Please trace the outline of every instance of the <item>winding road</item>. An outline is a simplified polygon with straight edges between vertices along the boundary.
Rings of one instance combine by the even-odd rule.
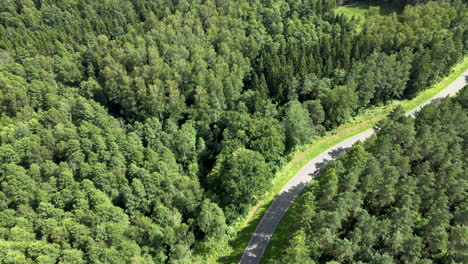
[[[296,174],[291,178],[271,204],[259,223],[240,260],[239,264],[255,264],[259,263],[266,248],[277,226],[286,212],[289,208],[294,200],[301,192],[305,187],[328,161],[332,160],[342,152],[349,148],[358,141],[364,141],[374,133],[374,129],[369,129],[365,131],[341,142],[323,152],[311,160]],[[468,69],[464,73],[440,92],[429,100],[405,114],[411,117],[424,106],[431,103],[433,100],[453,95],[464,87],[468,82]]]

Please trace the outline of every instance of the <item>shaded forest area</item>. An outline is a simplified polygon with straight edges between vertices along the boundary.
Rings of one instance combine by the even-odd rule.
[[[203,254],[225,238],[229,225],[242,217],[267,189],[275,172],[286,161],[288,153],[347,120],[367,107],[396,99],[409,98],[442,78],[468,49],[468,18],[466,5],[460,1],[426,1],[415,3],[396,1],[402,11],[383,17],[375,7],[366,18],[361,30],[356,30],[357,20],[333,13],[334,6],[344,4],[333,0],[197,0],[193,1],[133,0],[96,1],[86,0],[4,0],[0,6],[0,251],[3,263],[189,263],[194,254]]]
[[[350,150],[328,165],[306,189],[293,206],[292,211],[295,219],[294,234],[290,236],[289,245],[282,248],[282,259],[270,263],[466,263],[468,259],[466,244],[468,233],[467,214],[468,166],[467,161],[468,114],[468,85],[454,99],[448,99],[427,106],[418,113],[415,120],[405,116],[402,109],[396,109],[389,117],[378,124],[378,133],[364,143],[355,144]]]

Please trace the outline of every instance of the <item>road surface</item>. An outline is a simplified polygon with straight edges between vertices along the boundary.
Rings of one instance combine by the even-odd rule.
[[[358,141],[364,141],[374,133],[374,129],[369,129],[365,131],[341,142],[323,152],[311,160],[295,175],[289,181],[283,188],[263,216],[254,233],[240,260],[239,264],[255,264],[259,263],[264,252],[277,226],[286,212],[289,208],[296,197],[313,178],[324,165],[328,161],[332,160],[343,151],[349,148]],[[424,106],[432,102],[433,100],[453,95],[468,83],[468,69],[464,73],[440,92],[429,100],[405,114],[412,116]]]

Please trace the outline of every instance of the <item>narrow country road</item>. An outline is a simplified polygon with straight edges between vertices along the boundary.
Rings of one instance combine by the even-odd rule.
[[[369,129],[365,131],[341,142],[323,152],[310,161],[295,175],[289,181],[283,188],[267,210],[257,227],[242,256],[239,263],[244,264],[254,264],[259,263],[264,252],[277,226],[286,212],[289,208],[296,197],[302,191],[306,184],[312,180],[315,175],[324,165],[327,162],[334,159],[338,154],[350,147],[357,141],[363,141],[374,133],[373,129]],[[408,112],[407,115],[412,115],[426,105],[436,99],[454,95],[458,91],[468,83],[468,69],[463,74],[432,98],[414,109]]]

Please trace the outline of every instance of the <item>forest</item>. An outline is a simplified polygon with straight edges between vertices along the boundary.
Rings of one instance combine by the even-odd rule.
[[[378,124],[378,133],[365,142],[356,144],[335,161],[327,164],[325,168],[301,195],[292,210],[296,224],[292,228],[288,245],[282,248],[282,260],[273,260],[268,263],[451,263],[467,263],[468,257],[466,244],[468,235],[467,194],[468,157],[466,139],[468,135],[468,85],[455,98],[437,102],[425,107],[414,119],[404,116],[402,109],[396,109],[389,117]]]
[[[468,7],[462,0],[414,1],[392,0],[387,2],[396,8],[390,15],[382,15],[378,6],[372,8],[364,21],[333,12],[336,7],[353,1],[333,0],[172,0],[2,0],[0,9],[0,263],[191,263],[194,257],[206,254],[228,238],[230,227],[242,218],[270,187],[272,178],[296,149],[344,123],[367,108],[400,99],[411,98],[448,74],[450,70],[468,51]],[[445,251],[438,246],[423,253],[432,255]],[[318,255],[311,250],[310,257],[329,259],[331,255]],[[452,114],[448,109],[439,120],[447,121]],[[416,147],[411,133],[405,139]],[[431,167],[419,169],[431,175]],[[439,199],[455,199],[448,193]],[[444,155],[463,155],[454,150]],[[373,165],[380,166],[377,156]]]

